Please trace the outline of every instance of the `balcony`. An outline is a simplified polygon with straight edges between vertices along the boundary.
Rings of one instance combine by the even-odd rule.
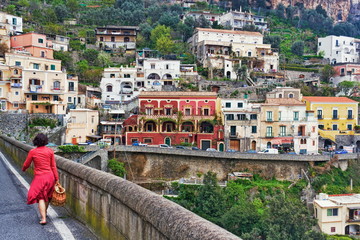
[[[354,118],[354,116],[352,115],[348,115],[347,118],[349,120],[353,120]]]
[[[64,88],[58,87],[54,87],[50,89],[52,90],[50,91],[58,92],[60,92],[64,91]]]
[[[237,137],[237,133],[235,132],[230,132],[230,133],[229,137],[232,138],[236,138]]]
[[[11,88],[22,88],[22,83],[11,83],[10,87],[11,85]]]
[[[272,122],[275,121],[271,118],[268,118],[267,117],[266,122]]]
[[[273,133],[266,133],[265,137],[268,138],[273,138],[274,137]]]

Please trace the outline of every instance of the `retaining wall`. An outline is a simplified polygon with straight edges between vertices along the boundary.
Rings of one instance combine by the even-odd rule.
[[[82,220],[90,227],[103,239],[132,239],[136,240],[147,239],[184,239],[221,240],[226,239],[230,240],[239,238],[214,224],[198,216],[174,203],[139,186],[116,176],[73,162],[61,157],[56,156],[56,160],[60,176],[60,181],[67,190],[67,206],[73,214]],[[26,158],[27,153],[32,147],[0,134],[0,150],[7,154],[17,165],[21,166]]]

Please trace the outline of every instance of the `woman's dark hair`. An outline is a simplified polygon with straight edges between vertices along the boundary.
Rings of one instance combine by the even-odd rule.
[[[48,139],[46,135],[41,133],[40,133],[34,138],[33,143],[34,145],[38,147],[47,145],[48,143]]]

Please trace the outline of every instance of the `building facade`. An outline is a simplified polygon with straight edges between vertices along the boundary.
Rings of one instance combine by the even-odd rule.
[[[110,139],[112,145],[124,145],[124,141],[122,132],[124,120],[125,120],[125,111],[123,110],[110,110],[108,111],[106,119],[100,121],[100,130],[102,138],[103,139]]]
[[[347,194],[329,195],[322,193],[320,193],[318,198],[314,200],[314,214],[318,221],[318,225],[323,233],[331,235],[343,235],[360,236],[360,194]]]
[[[351,37],[330,35],[323,38],[318,38],[318,55],[322,52],[324,53],[324,58],[328,60],[331,64],[342,63],[358,63],[359,61],[360,40]]]
[[[259,136],[259,124],[260,108],[260,104],[254,104],[250,103],[245,99],[222,99],[221,102],[222,111],[224,122],[224,136],[225,146],[226,150],[232,149],[232,150],[244,152],[250,150],[260,151],[260,143],[258,140]]]
[[[107,50],[115,50],[120,48],[125,50],[127,52],[134,52],[136,48],[136,39],[139,28],[134,26],[107,26],[105,27],[100,27],[96,28],[95,32],[96,36],[96,46],[101,49]]]
[[[15,16],[4,12],[0,12],[0,26],[4,26],[10,36],[10,34],[21,34],[23,31],[23,21],[22,17]]]
[[[70,39],[71,38],[59,35],[47,35],[47,40],[51,41],[52,42],[52,46],[53,50],[58,51],[69,51],[69,47]]]
[[[219,23],[222,25],[227,27],[231,27],[232,30],[241,30],[246,26],[250,25],[254,25],[260,29],[260,30],[264,31],[268,29],[268,25],[265,19],[266,18],[262,16],[258,16],[248,12],[244,12],[235,10],[236,11],[229,11],[220,16]]]
[[[330,78],[330,81],[333,85],[335,88],[340,82],[347,81],[351,81],[360,82],[360,63],[338,63],[340,64],[336,64],[333,66],[336,72],[335,75]]]
[[[172,145],[188,145],[197,146],[202,149],[215,148],[224,151],[223,134],[223,127],[221,122],[220,109],[220,103],[216,93],[210,92],[142,92],[139,96],[139,114],[131,117],[124,122],[125,133],[126,137],[126,145],[130,145],[136,141],[153,145],[165,144]]]
[[[47,39],[46,35],[34,33],[28,33],[26,34],[19,35],[13,36],[11,38],[11,48],[15,50],[24,51],[26,51],[30,53],[33,57],[39,57],[44,58],[53,59],[53,48],[52,41],[48,40]]]

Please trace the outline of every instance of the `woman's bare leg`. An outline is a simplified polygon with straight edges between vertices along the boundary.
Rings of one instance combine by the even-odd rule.
[[[46,212],[47,208],[45,200],[42,199],[41,201],[40,199],[38,205],[39,211],[41,218],[40,222],[46,222]]]

